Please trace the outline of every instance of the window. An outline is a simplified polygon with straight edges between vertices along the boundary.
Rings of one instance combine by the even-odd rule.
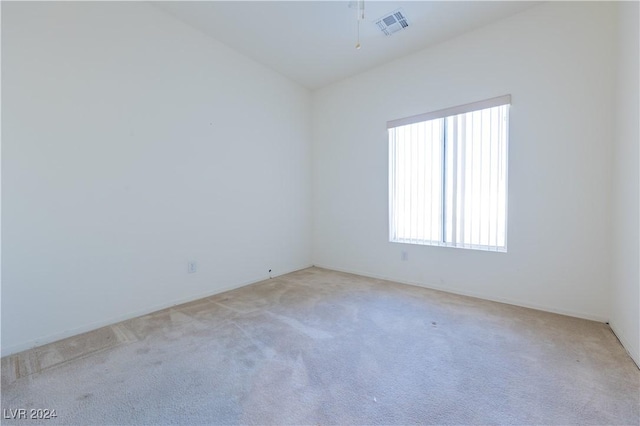
[[[388,123],[389,148],[389,201],[390,241],[406,243],[476,249],[505,252],[507,247],[507,190],[508,116],[511,97],[508,95],[448,109],[392,121]]]

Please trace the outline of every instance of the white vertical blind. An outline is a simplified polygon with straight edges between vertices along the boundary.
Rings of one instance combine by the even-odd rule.
[[[468,112],[458,113],[462,107],[451,109],[456,114],[437,118],[416,122],[406,119],[396,120],[397,126],[389,128],[390,193],[390,241],[501,251],[506,251],[507,209],[507,184],[508,104],[486,107],[497,103],[511,100],[509,96],[478,103],[483,109],[472,110],[473,104],[463,106]],[[416,117],[433,116],[433,113]]]
[[[423,243],[427,242],[439,243],[442,239],[442,214],[443,178],[442,155],[444,128],[442,120],[434,120],[395,128],[390,133],[390,193],[391,239],[414,243]]]

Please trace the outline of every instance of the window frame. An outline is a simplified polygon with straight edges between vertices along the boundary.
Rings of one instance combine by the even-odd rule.
[[[508,173],[509,131],[511,95],[509,94],[488,99],[403,118],[392,120],[387,122],[389,156],[388,161],[389,168],[388,172],[389,186],[388,200],[389,206],[389,241],[396,243],[413,244],[443,247],[470,249],[495,252],[507,252],[508,224]],[[423,238],[419,239],[399,237],[393,223],[395,202],[393,198],[395,189],[392,185],[398,177],[395,165],[392,170],[392,143],[391,130],[399,127],[436,120],[443,119],[443,126],[447,128],[447,118],[501,106],[507,106],[506,117],[505,139],[504,190],[504,246],[497,245],[474,244],[470,242],[456,243],[455,239],[447,242],[445,209],[449,208],[447,201],[443,195],[440,202],[442,211],[441,222],[442,231],[439,240]],[[445,171],[448,161],[446,154],[447,139],[445,135],[442,145],[442,156],[440,161],[442,172],[441,191],[444,195],[447,185],[447,180],[445,176]],[[454,212],[454,220],[458,219]],[[392,176],[392,171],[397,174]]]

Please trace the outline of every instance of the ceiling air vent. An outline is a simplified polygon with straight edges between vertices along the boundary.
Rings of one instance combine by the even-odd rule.
[[[376,21],[376,24],[384,34],[388,36],[409,26],[406,16],[405,12],[400,8],[382,17]]]

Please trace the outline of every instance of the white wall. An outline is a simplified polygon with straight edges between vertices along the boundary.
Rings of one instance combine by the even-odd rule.
[[[639,148],[640,132],[639,125],[640,109],[639,104],[640,88],[639,81],[640,71],[639,18],[640,10],[638,2],[619,3],[617,95],[615,107],[616,114],[615,127],[617,131],[615,136],[613,171],[613,235],[612,258],[613,262],[611,319],[610,325],[636,362],[640,366],[640,233],[639,224],[640,214],[639,201],[640,191],[639,178],[640,152]]]
[[[603,3],[548,3],[402,59],[314,92],[313,199],[314,214],[313,259],[315,265],[402,281],[604,321],[609,319],[611,144],[616,6]],[[500,253],[388,243],[387,156],[386,121],[506,94],[512,94],[510,143],[508,253]],[[401,250],[408,251],[409,261],[401,261]]]
[[[2,3],[2,206],[2,355],[166,306],[266,278],[270,267],[275,275],[310,266],[310,93],[279,75],[251,61],[147,4],[106,2]],[[187,275],[187,260],[197,259],[199,272]]]

